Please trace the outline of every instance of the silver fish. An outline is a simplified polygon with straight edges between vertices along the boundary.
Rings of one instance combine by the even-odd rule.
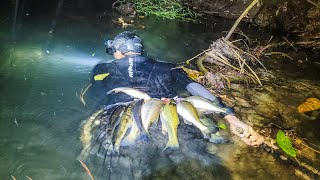
[[[184,99],[192,104],[193,106],[199,110],[199,109],[202,110],[217,113],[221,113],[228,114],[230,110],[229,108],[222,108],[217,105],[214,104],[210,101],[202,97],[198,96],[191,96]]]
[[[123,87],[118,87],[120,88],[115,88],[107,92],[107,95],[114,93],[122,92],[127,94],[132,97],[139,99],[143,99],[148,100],[151,98],[149,95],[144,92],[137,90],[133,88]]]
[[[149,128],[151,125],[153,123],[159,119],[160,112],[161,108],[163,105],[162,101],[158,99],[152,98],[144,103],[141,110],[141,114],[142,124],[146,132],[149,134]]]
[[[147,139],[147,134],[142,125],[141,114],[141,108],[144,101],[143,99],[139,99],[134,105],[132,112],[133,121],[131,129],[129,134],[125,137],[121,143],[121,145],[125,146],[129,146],[135,143],[135,142],[139,135],[140,135],[143,140]]]
[[[190,102],[182,100],[177,103],[177,111],[181,117],[182,116],[186,121],[190,122],[200,130],[200,131],[205,132],[209,129],[208,128],[202,124],[199,118],[198,112],[197,111]]]

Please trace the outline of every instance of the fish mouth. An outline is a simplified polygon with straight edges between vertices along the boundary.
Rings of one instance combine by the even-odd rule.
[[[161,100],[164,104],[168,104],[172,101],[171,100],[170,98],[166,98],[162,97]]]

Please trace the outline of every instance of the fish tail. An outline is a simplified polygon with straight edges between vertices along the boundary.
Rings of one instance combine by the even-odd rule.
[[[142,132],[139,138],[140,140],[144,142],[148,142],[149,140],[149,136],[151,135],[147,132]]]
[[[136,139],[137,138],[135,138],[131,136],[127,136],[121,143],[121,146],[130,146],[134,144]]]
[[[169,140],[166,146],[163,150],[164,152],[166,149],[170,149],[175,150],[179,148],[179,143],[177,139],[175,140],[170,140],[172,141]]]
[[[108,95],[113,93],[115,91],[113,90],[109,90],[109,92],[108,90],[106,94]]]
[[[111,144],[110,144],[107,150],[107,153],[105,154],[110,155],[112,154],[113,151],[114,153],[114,146]]]
[[[112,152],[113,152],[114,155],[120,155],[119,151],[120,147],[121,146],[115,146]]]
[[[162,126],[162,133],[163,135],[167,134],[168,131],[167,130],[165,126],[164,125],[163,123]]]

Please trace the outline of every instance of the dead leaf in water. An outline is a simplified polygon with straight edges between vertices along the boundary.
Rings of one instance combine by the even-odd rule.
[[[320,109],[320,100],[316,98],[308,98],[306,101],[298,106],[298,112],[303,113],[313,111],[319,109]]]
[[[204,74],[198,71],[187,68],[183,66],[180,66],[180,69],[181,67],[192,80],[197,80],[195,79],[200,78],[198,77]]]

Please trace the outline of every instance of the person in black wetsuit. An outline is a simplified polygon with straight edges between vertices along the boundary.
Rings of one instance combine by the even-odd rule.
[[[176,64],[156,61],[143,56],[142,55],[143,48],[141,40],[135,33],[126,31],[117,35],[113,40],[109,40],[105,43],[106,47],[106,52],[113,55],[115,59],[109,62],[101,62],[94,67],[91,80],[94,88],[97,100],[101,100],[105,99],[105,92],[117,87],[129,87],[141,90],[145,92],[152,97],[157,98],[171,98],[181,94],[180,93],[186,90],[192,95],[197,96],[201,96],[213,102],[220,104],[223,104],[203,86],[193,81],[186,75],[182,69],[176,68]],[[232,132],[241,137],[242,141],[249,145],[259,145],[264,141],[262,136],[257,133],[249,126],[239,120],[234,114],[231,109],[228,114],[224,114],[224,119],[229,122]],[[123,93],[119,93],[117,94],[109,95],[108,104],[131,101],[133,98]],[[109,73],[108,77],[101,81],[95,81],[93,77],[105,73]]]

